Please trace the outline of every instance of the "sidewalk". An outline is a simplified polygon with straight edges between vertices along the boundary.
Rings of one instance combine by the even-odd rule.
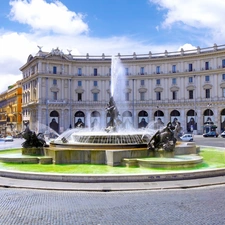
[[[90,183],[86,183],[64,182],[44,181],[36,180],[31,180],[17,179],[5,177],[0,177],[0,187],[7,188],[13,188],[34,189],[47,190],[70,191],[96,191],[100,192],[117,191],[129,191],[150,190],[154,190],[177,189],[185,189],[190,188],[203,187],[215,185],[225,185],[225,176],[220,176],[216,177],[204,178],[187,180],[167,181],[143,182],[109,182],[100,183],[102,182]]]

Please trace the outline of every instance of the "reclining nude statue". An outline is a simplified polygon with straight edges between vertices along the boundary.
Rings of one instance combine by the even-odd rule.
[[[174,150],[177,139],[174,136],[174,131],[175,127],[173,126],[171,122],[169,122],[162,130],[158,130],[151,138],[148,142],[148,146],[149,150],[155,150],[162,149],[166,151],[170,152]]]
[[[22,136],[25,140],[26,141],[22,143],[22,147],[24,148],[37,147],[41,147],[46,146],[46,142],[44,138],[44,135],[41,133],[40,132],[37,136],[35,132],[30,130],[28,126],[27,126],[25,130],[22,132]]]

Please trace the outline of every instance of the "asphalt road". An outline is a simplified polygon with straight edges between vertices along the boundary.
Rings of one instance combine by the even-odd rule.
[[[21,144],[26,140],[19,138],[15,138],[13,142],[5,142],[1,140],[0,141],[0,150],[8,149],[13,148],[18,148],[22,147]]]
[[[217,137],[206,137],[206,138],[201,135],[195,135],[194,138],[194,142],[198,145],[206,146],[219,147],[225,148],[225,138],[220,137],[220,136],[216,138]]]

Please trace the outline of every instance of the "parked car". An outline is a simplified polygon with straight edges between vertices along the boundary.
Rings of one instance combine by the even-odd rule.
[[[225,138],[225,131],[224,131],[220,134],[221,136],[221,137]]]
[[[185,134],[183,135],[179,138],[183,141],[189,142],[193,141],[193,136],[190,134]]]
[[[13,137],[12,136],[8,136],[4,139],[6,143],[7,142],[13,141]]]
[[[217,138],[218,137],[218,133],[215,131],[210,131],[207,133],[203,134],[203,137],[216,137]]]

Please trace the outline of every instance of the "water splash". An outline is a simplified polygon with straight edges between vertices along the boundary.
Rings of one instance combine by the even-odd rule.
[[[111,94],[116,102],[124,101],[125,99],[124,91],[126,78],[125,75],[125,71],[124,67],[121,62],[120,58],[116,56],[112,56],[111,67]]]

